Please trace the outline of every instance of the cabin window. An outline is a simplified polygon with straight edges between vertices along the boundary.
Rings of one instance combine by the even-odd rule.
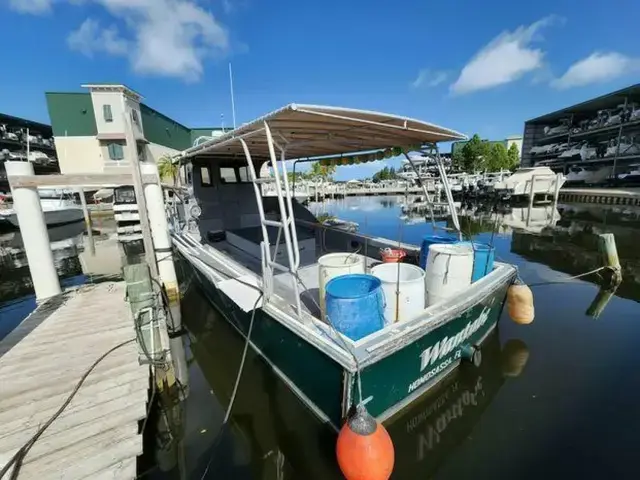
[[[235,168],[220,168],[220,173],[221,183],[225,184],[226,183],[237,183],[236,170]]]
[[[212,185],[209,167],[203,166],[204,167],[200,167],[201,183],[202,186],[210,186]]]
[[[238,169],[239,179],[240,182],[249,182],[248,167],[244,166],[246,167],[241,167]]]
[[[124,159],[124,156],[123,145],[118,143],[109,143],[107,147],[108,149],[109,158],[112,160],[120,160]]]
[[[103,113],[104,121],[107,122],[113,122],[113,118],[111,106],[112,105],[106,104],[104,105],[103,106]]]

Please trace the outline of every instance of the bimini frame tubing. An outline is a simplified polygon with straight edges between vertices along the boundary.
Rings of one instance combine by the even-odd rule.
[[[436,163],[445,192],[450,211],[455,228],[458,233],[459,240],[462,240],[462,236],[461,229],[456,209],[455,208],[453,197],[451,189],[442,160],[440,156],[439,151],[437,144],[432,144],[435,154]]]
[[[403,154],[411,166],[417,177],[416,176],[418,183],[422,189],[426,199],[430,214],[432,222],[435,226],[435,221],[433,209],[433,201],[428,192],[426,185],[422,181],[418,170],[413,161],[405,151]]]
[[[280,169],[278,166],[278,160],[276,156],[273,137],[268,123],[265,120],[264,124],[271,164],[274,172],[274,178],[281,219],[281,227],[284,231],[285,243],[289,262],[289,266],[288,270],[292,277],[292,284],[294,292],[298,317],[302,321],[302,313],[298,281],[298,270],[300,262],[300,258],[296,228],[294,219],[293,208],[288,180],[284,163],[285,157],[284,148],[280,148],[284,188],[286,199],[286,207],[282,194],[282,186],[280,180]],[[271,262],[271,266],[282,269],[281,265],[277,263],[274,258]],[[268,220],[264,219],[263,222],[268,225]]]

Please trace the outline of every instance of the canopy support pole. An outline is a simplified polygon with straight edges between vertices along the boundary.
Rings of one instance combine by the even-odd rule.
[[[457,230],[459,239],[462,240],[462,236],[461,229],[456,209],[455,208],[453,197],[451,189],[442,160],[440,156],[439,151],[437,144],[432,144],[432,147],[435,151],[435,157],[437,166],[445,192],[450,211],[454,225],[455,229]]]
[[[422,189],[426,199],[430,214],[433,226],[435,227],[435,220],[433,208],[433,201],[428,192],[426,185],[423,183],[418,170],[413,161],[405,151],[403,154],[411,166],[416,175],[418,183]]]

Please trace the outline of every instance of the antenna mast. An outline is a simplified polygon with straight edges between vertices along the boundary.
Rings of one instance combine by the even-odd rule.
[[[235,131],[236,125],[235,102],[234,99],[233,78],[232,67],[231,62],[229,62],[229,68],[230,90],[231,100],[233,127]]]

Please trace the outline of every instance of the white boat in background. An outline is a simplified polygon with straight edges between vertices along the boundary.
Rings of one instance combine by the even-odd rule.
[[[640,182],[640,164],[631,164],[625,172],[618,175],[618,179],[625,182]]]
[[[556,186],[556,182],[560,182],[560,189],[567,179],[561,174],[556,174],[548,167],[530,167],[528,168],[520,168],[514,174],[500,182],[494,183],[494,191],[500,195],[505,197],[514,196],[529,196],[533,190],[533,195],[542,194],[553,194]]]
[[[478,181],[477,185],[479,189],[488,192],[492,192],[494,189],[496,183],[499,183],[504,181],[511,176],[511,171],[507,170],[502,170],[498,172],[488,172],[484,174],[482,178]]]
[[[39,189],[40,201],[44,215],[46,225],[50,226],[67,224],[82,221],[84,217],[82,209],[76,202],[72,192],[67,190],[53,189]],[[4,201],[5,208],[0,205],[0,228],[9,229],[14,229],[19,228],[19,224],[16,212],[7,201],[11,197],[7,195]]]
[[[574,165],[569,170],[569,172],[566,177],[566,181],[567,185],[575,185],[582,184],[591,185],[604,182],[612,175],[612,167],[610,166],[601,167],[595,166],[586,166]]]

